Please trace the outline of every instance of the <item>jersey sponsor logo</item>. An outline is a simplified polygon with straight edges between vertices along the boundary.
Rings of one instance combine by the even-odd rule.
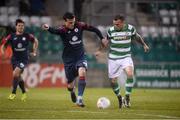
[[[25,48],[21,48],[23,47],[22,43],[18,43],[17,46],[18,47],[13,50],[18,51],[25,51],[27,49]]]
[[[22,43],[18,43],[17,46],[18,48],[22,48]]]
[[[82,41],[77,39],[79,38],[77,36],[73,36],[72,39],[73,40],[68,42],[73,45],[76,44],[80,44],[81,42]],[[78,41],[77,42],[77,40],[78,40]]]
[[[73,36],[72,39],[72,41],[77,41],[78,39],[78,37],[77,36]]]
[[[131,36],[132,35],[131,32],[115,32],[111,34],[112,37],[123,36]]]

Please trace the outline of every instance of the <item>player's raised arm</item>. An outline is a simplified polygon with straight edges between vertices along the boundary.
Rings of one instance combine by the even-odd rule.
[[[57,35],[61,34],[61,33],[60,29],[51,27],[47,24],[43,24],[42,27],[42,29],[48,31],[53,34],[59,34]]]

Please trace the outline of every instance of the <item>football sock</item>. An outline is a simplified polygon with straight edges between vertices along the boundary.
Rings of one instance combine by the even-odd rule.
[[[113,90],[117,97],[118,96],[120,95],[120,88],[118,83],[117,82],[113,83],[111,81],[111,86]]]
[[[79,77],[78,86],[78,96],[83,96],[83,94],[85,89],[86,83],[85,78],[86,77],[83,76]]]
[[[126,82],[126,86],[125,84],[126,88],[126,93],[124,94],[128,95],[131,94],[133,86],[133,82],[134,84],[133,79],[134,78],[128,78]]]
[[[22,92],[23,93],[27,92],[25,91],[24,82],[21,78],[19,82],[19,87],[21,88]]]
[[[12,93],[15,94],[16,94],[17,87],[19,82],[19,79],[18,78],[14,78],[13,81],[13,88]]]
[[[73,92],[73,88],[67,88],[69,92]]]

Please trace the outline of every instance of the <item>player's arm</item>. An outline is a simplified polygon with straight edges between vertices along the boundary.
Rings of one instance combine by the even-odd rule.
[[[33,49],[32,53],[29,54],[32,56],[36,56],[37,54],[38,45],[39,45],[38,39],[31,34],[30,35],[30,39],[33,44]]]
[[[5,50],[7,46],[8,45],[11,38],[11,35],[8,35],[7,37],[2,40],[1,46],[0,50],[1,50],[2,57],[5,57]]]
[[[48,31],[53,34],[57,34],[57,35],[61,34],[61,31],[59,29],[51,27],[47,24],[43,24],[42,27],[42,29]]]
[[[82,27],[83,30],[85,30],[96,33],[97,35],[101,40],[104,39],[104,38],[101,32],[98,28],[95,27],[82,22],[80,22],[77,24],[81,27]]]
[[[136,33],[133,39],[134,39],[140,43],[143,47],[145,52],[148,52],[149,50],[149,48],[147,44],[145,43],[143,38],[137,33]]]

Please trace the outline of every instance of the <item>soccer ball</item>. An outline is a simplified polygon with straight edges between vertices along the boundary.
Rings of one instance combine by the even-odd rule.
[[[105,109],[109,107],[110,105],[110,100],[108,98],[104,97],[100,97],[97,102],[97,107],[100,109]]]

